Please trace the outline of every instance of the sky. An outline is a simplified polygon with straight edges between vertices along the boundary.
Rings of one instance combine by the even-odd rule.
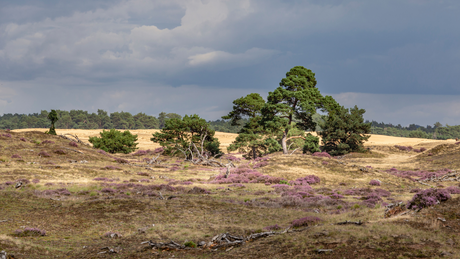
[[[379,1],[357,0],[227,0],[83,0],[75,1],[53,0],[0,0],[0,113],[33,113],[49,109],[95,111],[102,109],[110,112],[123,111],[135,114],[141,112],[156,116],[161,112],[174,112],[182,115],[195,113],[208,120],[218,119],[232,110],[232,101],[255,91],[265,97],[278,86],[285,74],[294,66],[304,66],[316,74],[317,86],[323,95],[330,95],[345,107],[357,106],[366,110],[365,119],[404,125],[413,123],[425,126],[440,122],[444,125],[460,125],[460,0],[393,0]]]

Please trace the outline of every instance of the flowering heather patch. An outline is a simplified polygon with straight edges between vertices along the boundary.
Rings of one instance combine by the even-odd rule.
[[[41,191],[43,195],[47,195],[51,196],[52,195],[57,195],[70,196],[71,194],[72,193],[68,190],[64,188],[59,188],[61,189],[51,190],[53,189]]]
[[[14,154],[10,157],[13,158],[23,158],[21,156],[17,154]]]
[[[142,176],[150,176],[148,173],[144,172],[138,172],[135,174]]]
[[[22,137],[23,138],[20,138],[21,141],[26,142],[27,140],[26,139]]]
[[[264,229],[268,231],[274,231],[282,229],[281,227],[276,224],[274,225],[265,227]]]
[[[14,234],[17,236],[23,237],[24,236],[44,236],[46,235],[46,231],[36,228],[26,228],[23,230],[19,230],[21,229],[16,230]]]
[[[42,144],[53,144],[56,142],[48,140],[45,140],[40,143]]]
[[[11,134],[7,133],[3,134],[2,135],[2,136],[11,138],[12,137]]]
[[[413,148],[414,147],[408,146],[407,147],[405,146],[395,145],[395,147],[399,149],[401,151],[406,151],[410,152]]]
[[[369,183],[369,185],[376,186],[380,186],[381,184],[382,183],[378,180],[371,180]]]
[[[125,159],[121,158],[116,158],[115,161],[121,164],[125,164],[129,163],[129,161]]]
[[[97,152],[104,155],[109,155],[103,150],[97,150]]]
[[[433,154],[431,153],[426,154],[429,156],[433,156]],[[430,161],[432,161],[431,159]]]
[[[331,158],[331,156],[326,152],[316,152],[311,155],[317,157],[322,157]]]
[[[50,186],[54,185],[54,183],[45,183],[45,186]]]
[[[150,158],[143,158],[142,161],[147,162],[151,160]]]
[[[46,157],[50,157],[50,155],[45,151],[40,151],[38,154],[38,156]]]
[[[211,192],[203,188],[197,187],[193,187],[192,189],[187,192],[187,193],[192,194],[210,194]]]
[[[366,166],[366,168],[372,169],[372,166]]]
[[[69,141],[69,146],[76,147],[78,147],[78,144],[76,142],[72,141],[70,143]]]
[[[108,188],[105,188],[101,189],[101,192],[104,193],[112,194],[116,192],[114,189]]]
[[[110,170],[123,170],[121,168],[109,165],[110,166],[106,166],[103,168],[101,169]]]
[[[340,194],[336,193],[334,193],[328,196],[331,197],[333,199],[339,199],[344,198],[344,196]]]
[[[164,148],[162,147],[158,147],[160,148],[156,148],[155,151],[154,149],[152,153],[155,154],[159,153],[164,151]]]
[[[139,182],[147,182],[147,183],[151,181],[148,179],[140,179]]]
[[[223,158],[234,162],[238,162],[242,160],[242,158],[238,158],[232,155],[228,154],[229,155],[225,155]]]
[[[324,165],[328,165],[329,163],[326,161],[322,161],[323,166]]]
[[[174,166],[170,168],[170,171],[176,171],[180,169],[178,166]]]
[[[10,186],[8,185],[13,185],[14,183],[15,182],[8,181],[4,183],[6,184],[4,185]]]
[[[236,183],[228,185],[228,187],[241,188],[246,188],[246,186],[240,183]]]
[[[299,178],[293,181],[288,182],[292,185],[306,185],[320,183],[320,179],[318,176],[312,175],[308,175],[302,178]]]
[[[427,149],[423,147],[419,148],[421,149],[414,149],[415,152],[420,153],[426,151]]]
[[[323,220],[320,219],[320,218],[312,216],[309,216],[302,218],[292,221],[291,226],[291,227],[296,228],[300,227],[307,226],[310,224],[315,223]]]
[[[352,195],[357,196],[355,195],[363,196],[367,195],[371,193],[375,193],[379,196],[385,197],[389,197],[391,194],[392,193],[388,191],[380,188],[373,189],[367,188],[352,188],[354,189],[349,189],[344,191],[343,193],[346,195]]]
[[[451,194],[460,194],[460,188],[456,186],[450,186],[445,189]]]
[[[403,171],[393,170],[393,168],[388,171],[387,172],[395,176],[403,178],[412,180],[412,181],[429,179],[435,177],[439,177],[451,172],[451,170],[447,169],[445,169],[439,170],[435,172],[423,171]]]
[[[425,207],[433,206],[441,202],[446,201],[451,198],[450,194],[449,194],[448,190],[442,189],[425,189],[415,194],[411,200],[407,205],[408,210],[409,209],[421,209]]]
[[[361,199],[364,199],[363,204],[368,207],[371,208],[375,207],[376,204],[383,201],[379,194],[374,192],[371,193]]]
[[[115,180],[104,177],[97,177],[92,180],[97,181],[101,181],[108,182],[112,182]]]
[[[275,184],[271,186],[271,187],[275,189],[276,192],[279,192],[289,190],[291,186],[290,186],[286,184]]]
[[[423,189],[417,188],[413,188],[415,189],[412,189],[411,188],[410,193],[417,193]]]
[[[64,150],[60,149],[56,150],[55,149],[54,153],[59,154],[66,154],[66,152]]]
[[[146,150],[139,150],[131,155],[136,156],[140,156],[147,155],[149,152]]]
[[[266,161],[270,160],[270,157],[266,156],[262,157],[258,157],[255,159],[254,160],[255,162],[259,162]]]
[[[256,163],[253,167],[254,169],[259,168],[265,166],[269,165],[268,164],[268,162],[266,161],[261,161],[263,162]]]
[[[274,177],[267,175],[265,175],[259,172],[247,167],[240,167],[232,170],[228,177],[229,178],[225,178],[225,172],[219,175],[212,181],[209,183],[216,184],[221,184],[244,183],[278,183],[283,179],[278,177]]]
[[[40,182],[40,180],[38,179],[34,179],[33,178],[32,183],[36,184]]]

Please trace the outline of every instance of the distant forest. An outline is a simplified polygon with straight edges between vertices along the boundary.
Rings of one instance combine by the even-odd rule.
[[[181,118],[180,114],[161,112],[157,117],[140,113],[133,115],[128,112],[116,112],[109,114],[105,111],[99,109],[96,114],[81,110],[76,110],[66,111],[56,110],[59,118],[55,125],[57,129],[109,129],[113,128],[118,129],[159,129],[163,128],[165,120],[172,118]],[[390,123],[371,121],[365,121],[372,124],[371,133],[376,134],[392,136],[435,139],[451,139],[460,138],[460,126],[455,126],[443,125],[437,121],[433,126],[428,125],[425,127],[419,125],[411,124],[407,127],[404,127],[399,124],[396,126]],[[39,113],[28,114],[12,114],[10,113],[0,116],[0,129],[44,128],[50,128],[50,121],[47,119],[48,111],[43,110]],[[222,120],[208,121],[211,126],[215,131],[233,133],[237,133],[248,120],[243,119],[240,126],[231,126],[230,122]],[[321,124],[321,116],[316,116],[314,120]],[[318,126],[316,130],[320,131],[322,127]]]
[[[159,129],[163,128],[165,120],[172,118],[181,118],[181,115],[174,113],[169,113],[161,112],[157,117],[148,115],[141,113],[134,115],[128,112],[116,112],[109,114],[105,111],[99,109],[96,114],[81,110],[74,110],[68,111],[56,110],[59,119],[54,126],[58,129],[109,129],[113,128],[118,129]],[[50,128],[50,122],[48,119],[48,111],[43,110],[39,113],[28,114],[5,114],[0,117],[0,129],[7,129],[38,128]],[[214,121],[208,121],[214,130],[222,132],[237,133],[242,126],[231,126],[230,123],[223,120],[218,120]],[[243,126],[246,121],[246,119],[242,121]]]

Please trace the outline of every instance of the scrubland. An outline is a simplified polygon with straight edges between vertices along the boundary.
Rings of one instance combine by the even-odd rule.
[[[384,213],[386,204],[409,201],[419,189],[430,188],[414,180],[453,173],[460,167],[460,145],[451,140],[443,141],[391,137],[373,135],[365,145],[370,149],[368,153],[354,153],[339,157],[304,155],[298,151],[292,155],[272,154],[254,161],[242,159],[241,154],[226,154],[222,160],[232,160],[236,166],[225,179],[226,169],[197,166],[176,157],[160,156],[161,164],[148,166],[146,161],[152,157],[159,146],[149,140],[154,130],[133,130],[132,134],[139,134],[139,148],[147,151],[130,154],[108,154],[84,145],[70,145],[69,140],[44,134],[45,129],[0,131],[0,249],[17,258],[258,258],[421,258],[460,257],[458,233],[460,229],[460,209],[458,181],[428,183],[431,187],[451,190],[451,199],[431,207],[385,218]],[[151,249],[144,241],[192,244],[209,243],[214,236],[224,233],[242,236],[274,230],[281,232],[286,229],[295,230],[247,242],[243,245],[216,249],[212,247],[200,247],[175,250]],[[71,133],[86,141],[89,137],[98,135],[100,130],[58,130],[58,134]],[[215,133],[224,148],[235,138],[237,134]],[[360,224],[337,224],[345,221],[359,222]]]

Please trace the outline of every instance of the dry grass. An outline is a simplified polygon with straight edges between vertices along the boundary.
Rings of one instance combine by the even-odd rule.
[[[384,207],[379,204],[371,208],[364,206],[356,195],[347,195],[339,201],[295,204],[284,198],[270,186],[260,183],[245,183],[245,188],[230,187],[226,184],[209,184],[220,171],[184,163],[177,158],[162,157],[166,168],[154,168],[150,170],[132,165],[142,165],[142,157],[121,154],[115,156],[130,160],[130,164],[120,164],[88,147],[73,148],[84,153],[68,152],[59,155],[53,151],[68,146],[69,141],[35,131],[16,130],[11,132],[12,138],[0,137],[0,220],[8,220],[0,223],[0,250],[5,250],[19,258],[49,258],[56,255],[71,258],[113,258],[109,254],[98,254],[101,248],[107,246],[121,248],[117,258],[145,258],[152,254],[151,250],[144,250],[140,243],[145,240],[187,242],[209,241],[213,235],[226,232],[242,235],[263,231],[265,227],[275,225],[288,227],[293,220],[308,216],[316,216],[323,220],[303,232],[281,235],[259,240],[228,251],[193,250],[170,252],[155,252],[157,257],[202,258],[267,258],[404,258],[423,257],[436,258],[444,251],[460,256],[455,235],[459,228],[450,206],[383,220]],[[412,197],[411,188],[424,187],[412,181],[396,177],[384,172],[393,167],[403,170],[421,168],[436,170],[442,168],[458,169],[458,157],[460,149],[449,141],[429,141],[421,139],[407,139],[373,135],[367,145],[374,148],[367,154],[350,154],[341,159],[320,158],[298,154],[284,156],[279,153],[270,155],[269,165],[258,169],[261,173],[291,181],[309,175],[317,175],[322,182],[312,185],[317,195],[329,195],[332,191],[343,194],[347,189],[360,188],[383,189],[391,191],[391,196],[382,198],[385,203],[395,200],[407,201]],[[14,231],[25,227],[34,227],[48,231],[45,237],[14,237]],[[139,136],[141,150],[157,147],[149,140],[153,130],[131,131]],[[57,130],[58,134],[66,132],[76,134],[83,140],[98,134],[99,130]],[[149,192],[145,187],[162,184],[174,187],[174,190],[160,190],[164,197],[177,197],[166,201],[158,199],[158,190]],[[391,148],[396,144],[428,148],[424,153],[404,152]],[[235,134],[217,133],[219,140],[227,146],[234,139]],[[20,179],[28,179],[30,183],[18,190],[4,182],[16,183]],[[192,194],[188,191],[194,187],[206,188],[211,194]],[[334,224],[346,220],[367,222],[362,226]],[[103,237],[109,231],[120,233],[122,237],[117,240]],[[332,254],[316,254],[315,249],[334,249]],[[69,191],[70,195],[47,192],[64,188]],[[383,183],[377,187],[369,186],[369,182],[376,178]],[[110,184],[130,184],[136,187],[121,189]],[[104,170],[107,165],[117,166],[122,170]],[[38,157],[40,150],[49,153],[50,157]],[[432,156],[426,156],[434,147],[438,151]],[[111,182],[96,181],[95,178],[108,178]],[[449,222],[440,222],[436,217],[445,217]],[[55,141],[49,144],[36,144],[45,140]],[[175,171],[169,170],[175,165],[180,169]],[[11,158],[15,153],[22,158]],[[459,204],[456,197],[452,204]],[[39,183],[32,183],[35,178]]]

